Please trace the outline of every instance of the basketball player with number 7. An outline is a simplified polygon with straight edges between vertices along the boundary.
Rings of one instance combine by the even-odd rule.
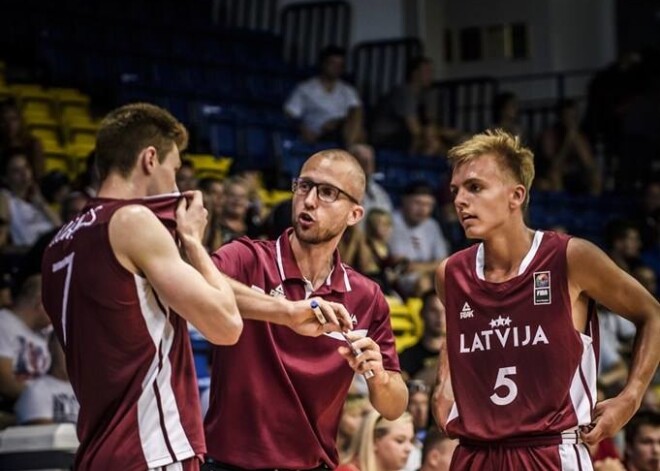
[[[588,241],[553,232],[530,229],[523,221],[534,173],[533,154],[517,138],[498,130],[476,135],[448,152],[452,167],[451,190],[456,211],[468,238],[482,241],[442,261],[436,272],[436,288],[447,314],[447,339],[439,360],[438,384],[433,397],[433,411],[437,421],[450,436],[461,439],[453,457],[451,470],[564,470],[585,471],[593,469],[586,444],[594,444],[617,433],[636,412],[660,359],[660,305],[637,281],[616,266],[602,251]],[[638,331],[627,385],[617,397],[596,403],[596,386],[599,345],[595,303],[604,305],[635,323]]]

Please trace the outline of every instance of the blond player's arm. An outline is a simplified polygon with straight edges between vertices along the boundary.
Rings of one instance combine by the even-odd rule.
[[[598,404],[594,412],[594,428],[583,438],[589,443],[598,441],[619,431],[638,409],[660,360],[660,305],[651,294],[631,276],[619,268],[606,254],[593,244],[581,239],[574,238],[569,241],[567,251],[568,272],[570,283],[583,293],[609,309],[634,323],[637,328],[631,368],[626,385],[620,394],[612,399]]]
[[[436,385],[432,397],[432,412],[437,424],[445,431],[450,412],[455,402],[451,381],[449,362],[445,342],[446,338],[440,348]],[[445,282],[445,270],[447,261],[445,258],[436,269],[435,283],[437,295],[442,303],[445,304],[445,294],[444,290]]]
[[[206,252],[200,241],[191,237],[182,239],[184,248],[191,264],[186,263],[181,257],[174,240],[165,227],[149,209],[140,205],[131,205],[119,209],[112,217],[109,227],[110,243],[120,263],[131,272],[146,277],[164,304],[170,307],[191,323],[211,342],[217,344],[236,344],[242,330],[242,320],[238,312],[234,295],[224,276],[218,272]],[[177,222],[181,211],[186,211],[184,199],[177,210]]]

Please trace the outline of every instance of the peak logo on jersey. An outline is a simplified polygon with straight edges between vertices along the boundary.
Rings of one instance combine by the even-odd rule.
[[[272,297],[285,297],[285,293],[281,284],[276,287],[270,290],[269,295]]]
[[[534,305],[547,305],[551,304],[551,275],[550,271],[545,271],[541,272],[533,272],[534,288]]]
[[[459,317],[460,319],[473,318],[474,316],[474,312],[471,308],[467,301],[465,302],[462,309],[461,309]]]
[[[521,326],[511,326],[512,320],[508,317],[502,317],[501,315],[492,319],[489,324],[492,329],[475,332],[471,344],[468,337],[466,341],[466,334],[460,334],[460,353],[471,353],[477,351],[489,351],[499,345],[503,350],[509,347],[519,347],[534,346],[538,344],[544,344],[548,345],[549,341],[541,325],[534,327],[529,325]],[[494,337],[493,341],[490,340]]]

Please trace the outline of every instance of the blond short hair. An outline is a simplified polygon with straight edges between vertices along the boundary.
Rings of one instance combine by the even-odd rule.
[[[535,175],[534,162],[534,156],[531,150],[522,144],[519,136],[512,135],[501,129],[494,129],[485,131],[452,148],[448,154],[448,159],[453,170],[454,169],[479,157],[486,154],[492,154],[496,156],[498,163],[509,171],[516,181],[524,186],[526,190],[526,198],[522,209],[526,209],[529,203],[529,193]]]

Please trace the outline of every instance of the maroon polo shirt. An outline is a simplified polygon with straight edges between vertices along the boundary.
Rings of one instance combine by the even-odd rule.
[[[277,468],[296,469],[312,468],[324,463],[334,468],[339,462],[335,444],[338,425],[345,398],[353,377],[353,371],[336,349],[346,343],[338,333],[313,338],[298,335],[287,327],[245,319],[244,330],[236,346],[214,346],[210,403],[205,421],[208,455],[217,461],[239,467],[253,469]],[[297,265],[289,241],[290,229],[275,241],[257,241],[241,238],[219,249],[213,256],[215,264],[222,272],[256,290],[293,300],[300,300],[315,296],[344,304],[354,319],[354,330],[363,331],[380,345],[385,369],[399,372],[399,364],[390,323],[388,305],[377,284],[341,263],[338,252],[334,253],[334,268],[325,284],[311,294],[306,288],[306,283]]]

